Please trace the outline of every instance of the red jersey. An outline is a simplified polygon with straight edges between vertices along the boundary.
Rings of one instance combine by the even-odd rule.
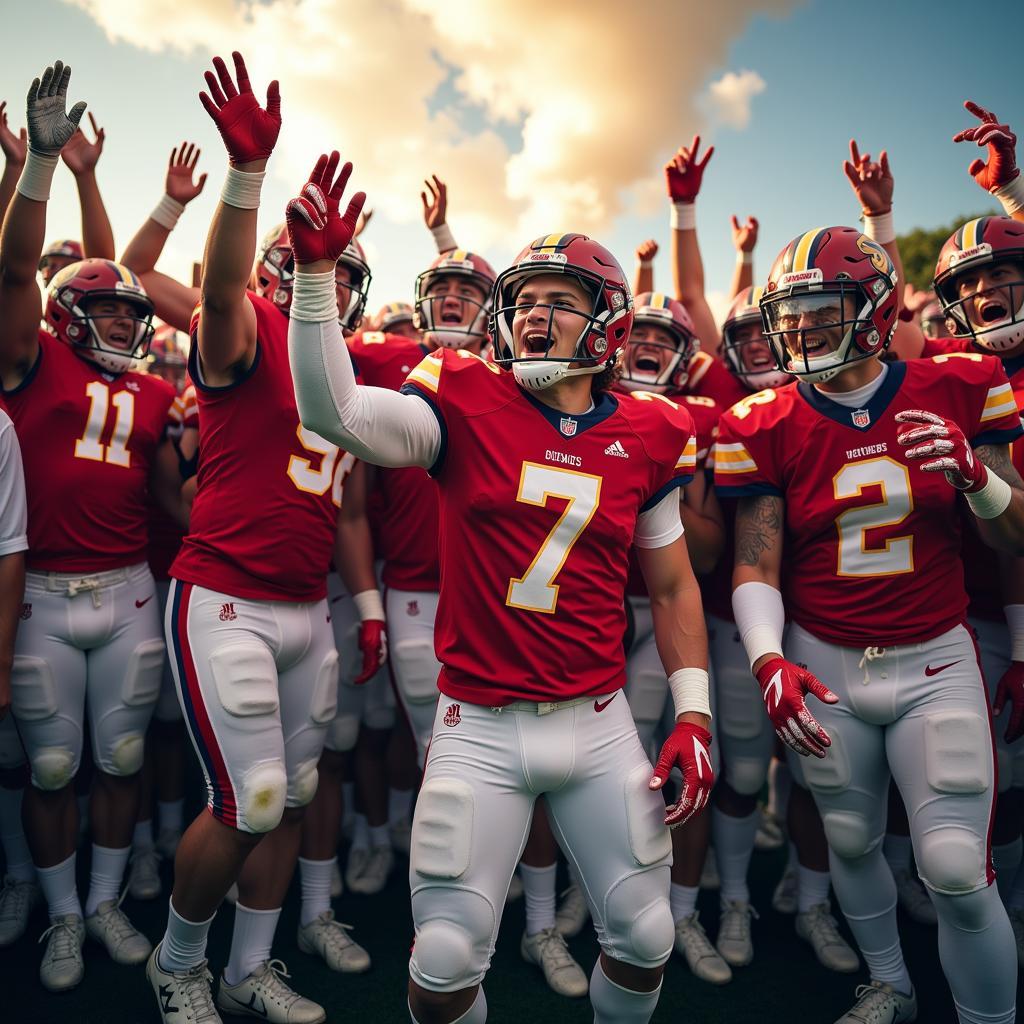
[[[157,450],[164,437],[173,389],[157,378],[134,372],[112,375],[83,358],[48,332],[40,330],[37,362],[18,387],[3,393],[3,403],[16,427],[22,449],[28,505],[28,568],[36,571],[99,572],[145,562],[148,530],[147,487]]]
[[[220,388],[203,384],[198,370],[197,317],[193,318],[189,369],[198,400],[200,440],[197,494],[191,511],[190,530],[170,571],[175,578],[240,598],[302,602],[319,600],[326,596],[326,578],[331,561],[342,487],[352,462],[339,448],[301,425],[297,411],[287,352],[287,317],[268,301],[248,292],[258,322],[255,362],[237,382]]]
[[[149,496],[149,514],[147,560],[155,580],[164,581],[168,580],[170,567],[180,547],[183,536],[182,528]],[[181,396],[175,394],[173,385],[152,374],[154,380],[165,386],[172,398],[167,417],[167,436],[174,440],[180,437],[183,429],[183,408]]]
[[[512,375],[463,350],[442,350],[423,359],[404,387],[429,401],[441,424],[442,448],[432,472],[439,484],[441,585],[434,644],[442,668],[438,688],[451,698],[494,707],[519,700],[557,701],[613,691],[624,684],[625,587],[629,549],[639,514],[691,478],[695,470],[696,446],[690,413],[672,401],[656,394],[596,395],[593,411],[577,417],[553,410],[519,388]]]
[[[937,338],[925,337],[921,353],[919,358],[932,358],[936,356],[967,352],[972,351],[971,338],[945,337]]]
[[[713,399],[722,410],[727,409],[735,403],[747,397],[749,392],[722,361],[703,351],[697,351],[689,362],[686,390],[689,394]]]
[[[888,646],[925,641],[963,621],[967,605],[962,564],[958,495],[941,473],[927,473],[905,458],[897,440],[896,412],[922,408],[956,421],[973,446],[1011,442],[1023,432],[1009,384],[998,359],[982,356],[958,360],[954,369],[943,358],[890,364],[884,382],[864,408],[854,409],[836,403],[804,381],[753,395],[723,414],[715,457],[716,485],[724,496],[779,495],[785,498],[786,519],[784,596],[789,617],[817,637],[844,647]]]
[[[378,503],[373,517],[376,554],[384,560],[382,579],[386,587],[400,590],[437,592],[441,584],[438,551],[439,498],[437,485],[421,467],[405,467],[394,469],[376,469]],[[377,332],[366,332],[352,337],[348,343],[364,384],[396,390],[401,388],[411,370],[416,367],[429,351],[421,344],[405,337]]]

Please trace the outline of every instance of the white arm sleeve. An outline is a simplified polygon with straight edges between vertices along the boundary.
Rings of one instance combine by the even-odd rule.
[[[27,550],[27,505],[22,461],[19,442],[12,423],[6,413],[0,410],[0,557]]]
[[[361,459],[380,466],[393,467],[416,465],[429,468],[435,464],[442,449],[442,429],[434,412],[424,399],[380,388],[358,386],[338,320],[334,273],[310,274],[296,270],[288,333],[290,365],[301,424]]]
[[[735,620],[751,666],[762,656],[769,653],[783,653],[782,638],[785,622],[785,611],[780,591],[766,583],[751,581],[742,584],[732,592],[732,606]]]
[[[635,547],[654,549],[669,545],[684,533],[680,512],[680,492],[678,488],[672,488],[656,505],[639,515],[637,519],[633,540]]]

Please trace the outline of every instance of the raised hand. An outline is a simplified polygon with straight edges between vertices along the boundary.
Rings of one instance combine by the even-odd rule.
[[[71,73],[71,68],[58,60],[53,66],[45,69],[41,78],[34,79],[28,93],[26,117],[28,143],[32,150],[43,155],[57,156],[75,133],[87,104],[83,101],[74,104],[69,111],[65,109]]]
[[[10,129],[6,112],[7,102],[3,100],[0,104],[0,149],[3,153],[7,164],[13,167],[19,167],[25,164],[27,152],[27,133],[25,128],[20,128],[17,135]]]
[[[446,223],[447,197],[447,185],[436,176],[432,174],[432,180],[425,180],[424,184],[427,190],[421,193],[424,220],[428,229],[433,229]],[[428,191],[430,196],[428,201]]]
[[[197,180],[193,181],[194,173],[201,150],[193,144],[183,141],[180,147],[173,149],[169,159],[168,168],[165,180],[165,193],[181,205],[186,205],[201,193],[207,179],[207,174],[203,173]]]
[[[338,152],[334,151],[329,156],[321,155],[300,194],[286,205],[286,221],[296,264],[307,264],[322,260],[337,261],[354,237],[356,226],[366,198],[365,193],[359,192],[353,195],[344,214],[340,215],[340,201],[352,171],[352,164],[348,161],[338,170],[340,159]]]
[[[843,162],[843,168],[865,215],[875,216],[891,212],[894,186],[894,181],[889,165],[887,151],[881,151],[878,162],[873,162],[869,153],[860,154],[856,141],[850,139],[850,159]]]
[[[268,159],[275,145],[281,128],[279,83],[275,79],[268,85],[266,110],[260,106],[254,95],[242,55],[236,51],[232,53],[237,81],[237,89],[222,58],[216,56],[212,61],[217,74],[207,71],[204,76],[210,92],[200,91],[200,99],[222,136],[232,164],[239,165]]]
[[[93,171],[102,153],[105,140],[105,132],[103,128],[98,127],[93,116],[90,111],[89,118],[93,132],[96,136],[95,141],[90,143],[80,128],[72,136],[61,151],[61,158],[76,177]]]
[[[636,258],[641,263],[648,263],[654,260],[658,252],[659,248],[657,242],[652,239],[648,239],[640,244],[636,250]]]
[[[980,125],[960,131],[953,138],[954,143],[973,142],[988,149],[988,162],[976,158],[968,167],[968,172],[985,191],[992,192],[1018,177],[1020,172],[1017,166],[1015,154],[1016,137],[1007,124],[1001,124],[994,113],[968,100],[963,104],[967,110],[981,121]]]
[[[749,216],[742,226],[734,214],[731,218],[732,239],[734,247],[738,252],[745,253],[752,252],[756,246],[758,237],[759,223],[755,217]]]
[[[666,181],[669,197],[673,202],[693,202],[699,193],[701,187],[704,170],[714,151],[713,146],[708,149],[702,159],[698,158],[700,143],[700,136],[694,136],[690,147],[681,146],[665,166]]]

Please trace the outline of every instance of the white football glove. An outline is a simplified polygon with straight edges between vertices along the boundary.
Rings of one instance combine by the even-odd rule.
[[[85,101],[78,102],[66,113],[66,98],[72,69],[59,60],[51,67],[46,67],[41,79],[34,79],[28,93],[26,119],[29,145],[32,150],[43,155],[56,156],[75,133],[86,108]]]

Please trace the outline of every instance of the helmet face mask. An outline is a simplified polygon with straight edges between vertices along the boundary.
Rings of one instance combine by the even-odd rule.
[[[478,255],[464,250],[455,250],[441,254],[416,278],[413,325],[423,333],[424,341],[433,347],[459,349],[475,344],[482,345],[487,339],[495,274],[489,263]]]
[[[978,254],[959,261],[944,275],[940,293],[946,318],[951,322],[957,336],[968,336],[980,347],[997,354],[1017,348],[1024,340],[1024,252],[1017,256],[1002,256],[983,243]]]
[[[678,301],[660,293],[643,293],[635,298],[633,326],[625,353],[621,383],[626,390],[662,393],[680,390],[686,386],[690,361],[699,347],[691,319],[683,306]]]
[[[773,347],[764,335],[761,313],[758,304],[762,291],[759,287],[745,289],[735,297],[723,325],[723,349],[726,362],[735,377],[749,390],[753,392],[784,386],[792,381],[792,376],[779,369]]]

